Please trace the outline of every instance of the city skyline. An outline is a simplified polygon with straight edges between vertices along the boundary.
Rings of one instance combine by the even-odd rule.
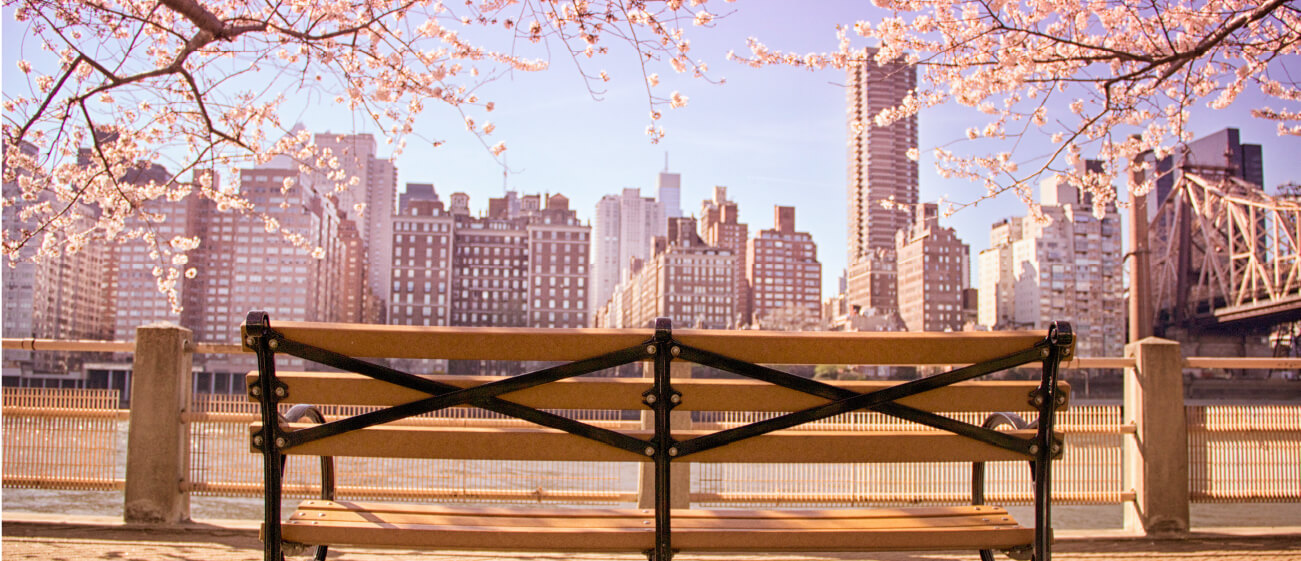
[[[798,206],[809,220],[808,230],[824,249],[823,294],[834,293],[838,276],[845,268],[845,177],[844,74],[835,68],[815,71],[785,67],[752,68],[725,60],[727,51],[746,52],[749,35],[790,53],[836,50],[835,25],[888,16],[888,12],[847,0],[821,2],[816,10],[803,10],[798,24],[790,23],[790,5],[770,0],[756,0],[731,13],[731,4],[720,5],[712,29],[693,34],[692,54],[710,63],[709,76],[727,80],[719,86],[670,72],[660,74],[656,95],[678,90],[687,97],[687,106],[663,112],[667,137],[654,145],[643,132],[649,121],[648,94],[637,58],[624,44],[610,43],[611,55],[585,62],[592,73],[607,70],[612,81],[590,84],[599,90],[593,95],[564,53],[555,55],[547,72],[506,74],[477,91],[497,104],[491,116],[497,131],[483,141],[465,132],[464,117],[443,107],[422,116],[405,152],[393,159],[398,169],[397,184],[433,183],[441,193],[465,192],[478,202],[502,195],[505,186],[520,192],[565,192],[581,220],[590,223],[599,197],[631,186],[651,194],[656,175],[666,167],[682,175],[681,201],[706,200],[716,185],[726,186],[744,209],[741,221],[759,222],[772,206]],[[1301,137],[1278,137],[1274,123],[1249,117],[1250,108],[1261,106],[1259,93],[1249,87],[1231,107],[1220,110],[1193,107],[1191,128],[1197,138],[1229,126],[1240,128],[1243,141],[1263,145],[1266,188],[1301,179],[1301,161],[1289,155],[1301,152]],[[965,139],[964,129],[984,122],[977,109],[948,105],[924,109],[918,118],[920,201],[972,201],[985,192],[982,186],[938,177],[930,149]],[[301,96],[292,98],[280,116],[285,129],[298,122],[317,132],[382,134],[364,119],[345,111],[322,110],[329,100]],[[978,252],[987,247],[987,227],[1000,219],[1024,214],[1024,204],[1005,195],[942,221]],[[5,53],[23,52],[23,27],[6,17],[3,39]],[[1031,140],[1020,145],[1005,143],[1019,162],[1041,157]],[[487,147],[498,141],[506,142],[505,160],[512,171],[506,177]],[[21,91],[22,74],[4,72],[5,91]],[[393,147],[380,142],[377,156],[389,158]],[[981,141],[980,149],[996,150],[995,141]]]
[[[762,223],[772,206],[796,206],[808,221],[806,228],[822,248],[824,295],[836,292],[838,276],[846,269],[845,166],[845,91],[843,70],[829,69],[817,71],[774,67],[755,69],[723,60],[728,51],[746,52],[746,35],[753,35],[774,47],[797,52],[835,49],[834,25],[881,15],[854,2],[829,2],[792,26],[779,2],[755,2],[716,21],[717,28],[696,38],[692,49],[711,63],[710,74],[727,80],[721,86],[661,72],[662,91],[679,90],[688,97],[687,107],[665,111],[662,121],[668,136],[652,145],[643,130],[649,121],[645,90],[634,56],[622,59],[629,64],[617,67],[611,57],[600,63],[612,75],[602,102],[594,102],[567,59],[552,60],[554,69],[540,73],[520,73],[484,87],[482,96],[498,103],[492,116],[498,130],[487,139],[507,142],[506,161],[512,170],[504,185],[502,170],[476,138],[465,133],[459,114],[430,113],[427,137],[445,142],[438,149],[413,141],[397,160],[399,187],[409,182],[433,183],[440,193],[465,192],[478,202],[502,195],[504,186],[519,192],[565,192],[582,221],[591,222],[600,197],[632,187],[654,194],[657,174],[667,169],[680,175],[684,213],[693,215],[693,202],[710,198],[714,186],[723,186],[742,207],[741,222]],[[1249,111],[1260,98],[1247,90],[1236,103],[1224,110],[1192,109],[1192,129],[1198,138],[1230,126],[1241,129],[1243,141],[1263,145],[1266,186],[1269,191],[1284,181],[1301,181],[1301,161],[1289,155],[1301,152],[1301,137],[1278,137],[1275,124],[1250,117]],[[969,202],[984,194],[984,186],[940,178],[930,149],[965,139],[964,129],[984,122],[975,108],[946,105],[922,110],[918,118],[920,202]],[[975,254],[988,247],[988,228],[997,220],[1025,214],[1025,206],[1009,194],[941,219],[942,226],[954,228]],[[313,131],[332,126],[336,132],[360,123],[304,120]],[[1035,149],[1009,143],[1017,161],[1027,161],[1039,156]],[[981,149],[995,149],[994,141],[982,141]],[[380,156],[386,158],[392,148],[381,145]],[[306,108],[300,116],[320,117]]]

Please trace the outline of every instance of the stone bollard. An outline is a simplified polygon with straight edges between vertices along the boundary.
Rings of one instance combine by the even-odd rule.
[[[691,466],[689,462],[680,461],[671,463],[670,471],[671,483],[670,506],[674,509],[689,509],[690,498]],[[654,462],[640,462],[639,467],[640,475],[638,497],[638,509],[655,509]],[[675,411],[670,413],[670,425],[673,430],[691,428],[691,411]],[[681,379],[691,377],[692,364],[678,359],[670,364],[672,379]],[[647,410],[641,412],[641,428],[654,431],[654,412]],[[653,377],[654,362],[648,362],[644,365],[646,377]]]
[[[190,517],[189,495],[181,489],[188,478],[190,441],[188,424],[183,415],[189,405],[191,391],[192,331],[170,323],[161,322],[140,327],[137,331],[131,386],[131,414],[128,438],[124,509],[124,521],[140,523],[175,523],[188,521]]]
[[[1125,530],[1146,535],[1179,534],[1189,531],[1189,457],[1182,371],[1183,359],[1178,342],[1151,337],[1126,345],[1125,355],[1136,359],[1136,367],[1125,370],[1122,413],[1122,425],[1135,427],[1135,433],[1122,435],[1122,490],[1132,490],[1136,495],[1135,501],[1123,501]]]

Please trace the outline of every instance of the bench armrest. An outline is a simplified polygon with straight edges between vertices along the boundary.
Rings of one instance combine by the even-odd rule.
[[[321,456],[321,500],[335,500],[335,473],[333,456]],[[307,404],[300,404],[292,407],[286,414],[281,416],[282,422],[287,423],[297,422],[305,418],[313,422],[320,423],[325,423],[324,415],[314,406]],[[284,472],[287,456],[281,456],[281,474]]]
[[[336,493],[334,459],[330,456],[321,456],[321,500],[334,501]],[[299,404],[292,407],[286,414],[281,416],[281,422],[286,423],[293,423],[306,418],[312,422],[321,423],[325,422],[324,416],[315,406],[307,404]],[[327,546],[317,545],[313,557],[314,561],[325,561],[327,554]],[[281,456],[281,470],[282,478],[284,472],[288,456]]]
[[[1009,426],[1014,430],[1032,429],[1037,427],[1039,421],[1027,422],[1018,414],[1007,412],[1000,412],[989,415],[982,424],[982,428],[994,429],[1004,426]],[[972,488],[971,495],[972,505],[985,505],[984,495],[985,487],[985,462],[972,462]],[[1031,461],[1031,478],[1034,479],[1033,461]]]
[[[981,425],[985,428],[993,429],[1009,425],[1013,430],[1032,429],[1038,427],[1038,420],[1027,422],[1018,414],[1007,412],[1000,412],[989,415]],[[973,505],[984,505],[985,477],[985,462],[973,462],[972,469],[972,484],[971,499]],[[1020,549],[1003,552],[1015,559],[1028,559],[1029,550]],[[989,550],[980,550],[981,561],[994,561],[993,552]],[[1032,483],[1035,477],[1034,462],[1030,461],[1030,472]]]

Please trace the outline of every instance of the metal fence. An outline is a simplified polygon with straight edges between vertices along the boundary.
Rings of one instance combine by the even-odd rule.
[[[1189,446],[1190,500],[1194,502],[1301,501],[1301,405],[1187,406]]]
[[[882,463],[841,465],[801,464],[701,464],[693,466],[693,501],[712,506],[902,506],[918,504],[964,504],[970,501],[972,475],[970,463]],[[1053,501],[1059,504],[1117,504],[1121,499],[1119,406],[1077,406],[1058,414],[1056,424],[1065,434],[1067,446],[1062,459],[1053,466]],[[1033,498],[1030,470],[1025,462],[991,462],[986,467],[986,500],[995,504],[1032,504]],[[873,412],[856,412],[801,426],[796,430],[939,430]],[[724,429],[773,416],[769,414],[719,412],[709,414],[707,423],[697,423],[697,428]],[[948,415],[958,420],[979,425],[987,413],[956,413]]]
[[[551,462],[432,460],[399,458],[336,458],[337,497],[354,500],[393,500],[418,499],[451,502],[544,502],[578,504],[634,501],[636,496],[635,464],[618,465],[596,462]],[[262,496],[262,458],[252,450],[249,440],[249,424],[258,420],[257,405],[242,395],[197,395],[193,401],[190,425],[192,446],[189,490],[195,494],[221,496]],[[446,425],[494,427],[523,426],[525,422],[474,408],[456,408],[403,421],[397,424],[433,426]],[[283,485],[286,496],[306,498],[319,493],[319,462],[314,458],[290,456]],[[556,411],[613,429],[630,428],[637,423],[620,421],[612,411]],[[320,408],[327,419],[359,414],[366,409],[354,406],[325,406]]]
[[[5,488],[111,490],[122,489],[128,412],[117,408],[116,391],[39,388],[3,389],[3,479]],[[457,502],[547,502],[568,504],[635,501],[638,475],[636,464],[573,462],[510,462],[347,458],[339,461],[340,497],[352,499],[418,499]],[[851,466],[835,469],[822,465],[696,464],[692,476],[692,501],[709,506],[951,504],[966,500],[970,482],[970,464],[892,464]],[[1217,405],[1187,407],[1191,495],[1194,502],[1301,501],[1301,405]],[[255,418],[256,405],[239,396],[199,394],[194,399],[187,417],[191,433],[190,479],[182,487],[193,494],[220,496],[261,496],[260,458],[250,449],[248,426]],[[1054,470],[1054,501],[1060,504],[1114,504],[1127,499],[1120,482],[1120,407],[1114,405],[1073,407],[1059,416],[1059,426],[1067,435],[1067,451]],[[1029,501],[1028,470],[1023,463],[994,463],[989,467],[987,499],[994,504],[1017,504]],[[492,413],[467,408],[409,421],[414,423],[507,426],[523,422],[498,418]],[[296,457],[290,461],[286,489],[301,497],[317,493],[316,460]],[[816,430],[896,427],[903,422],[870,413],[854,413],[820,422]],[[610,413],[564,412],[618,429],[640,426],[638,421],[621,420]],[[699,415],[696,428],[721,428],[747,420],[738,414]],[[327,409],[326,415],[346,413]]]
[[[124,488],[125,431],[130,412],[118,409],[118,392],[113,390],[62,389],[50,388],[3,388],[3,483],[4,487],[82,490],[115,490]]]

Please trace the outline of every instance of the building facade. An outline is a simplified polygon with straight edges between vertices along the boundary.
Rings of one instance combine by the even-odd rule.
[[[642,197],[639,189],[627,188],[618,195],[606,195],[597,203],[592,228],[591,254],[589,260],[591,265],[589,309],[595,309],[605,304],[614,292],[616,286],[623,282],[630,273],[630,264],[635,259],[644,262],[648,259],[652,240],[655,236],[663,236],[667,225],[664,205],[660,201],[647,197]]]
[[[490,199],[488,215],[474,217],[468,212],[469,200],[461,192],[450,197],[457,205],[447,210],[437,198],[408,199],[394,219],[392,301],[389,312],[393,324],[516,327],[586,327],[589,323],[587,257],[590,253],[591,227],[581,223],[564,195],[538,196],[508,192],[505,197]]]
[[[529,217],[527,233],[530,246],[529,283],[532,304],[529,308],[529,325],[537,327],[576,328],[589,326],[591,319],[588,304],[589,259],[591,243],[591,228],[581,222],[570,208],[568,198],[556,193],[547,198],[545,207]]]
[[[441,202],[434,198],[404,200],[394,218],[393,246],[390,291],[392,300],[388,312],[389,323],[399,325],[433,326],[450,325],[454,239],[454,221],[452,215],[445,211]]]
[[[112,319],[113,325],[112,340],[133,341],[136,337],[136,329],[143,325],[164,321],[189,327],[202,320],[203,295],[195,281],[181,276],[175,284],[179,304],[184,308],[178,315],[168,300],[160,293],[153,269],[160,264],[159,256],[153,254],[154,249],[143,243],[133,242],[115,246],[113,263],[114,277],[111,298],[116,309]],[[161,198],[140,202],[141,210],[159,218],[147,222],[137,218],[127,222],[127,229],[138,228],[152,233],[160,243],[165,244],[175,238],[191,238],[202,234],[201,209],[213,206],[211,202],[195,196],[189,196],[177,202]],[[142,166],[133,177],[136,182],[164,184],[171,180],[171,174],[161,165]],[[197,250],[191,252],[188,259],[202,267],[204,254],[202,242]]]
[[[668,221],[668,236],[655,238],[651,259],[644,262],[634,261],[635,271],[618,288],[607,303],[598,310],[595,327],[646,327],[659,317],[669,317],[676,327],[709,329],[724,329],[734,327],[735,301],[731,294],[734,289],[735,256],[730,250],[710,246],[698,235],[696,221],[691,218],[675,218]]]
[[[340,234],[346,218],[329,195],[302,183],[286,192],[283,188],[286,179],[300,177],[297,167],[279,161],[263,167],[240,170],[240,192],[261,209],[278,228],[270,228],[208,203],[200,207],[199,230],[203,241],[199,253],[199,271],[192,288],[203,300],[188,308],[200,316],[185,326],[193,330],[197,342],[228,343],[239,342],[239,327],[251,310],[267,311],[272,321],[357,321],[346,314],[345,274],[348,252]],[[243,386],[243,375],[256,364],[250,355],[205,355],[202,365],[204,372],[195,379],[195,391],[202,393],[238,392]],[[299,359],[288,359],[284,366],[300,369],[305,364]],[[297,239],[300,245],[288,243],[286,236]]]
[[[961,331],[967,319],[964,310],[964,292],[967,288],[970,271],[969,247],[958,238],[954,229],[939,226],[939,206],[933,203],[918,204],[911,228],[897,233],[896,247],[898,279],[898,298],[901,318],[908,331]]]
[[[875,310],[886,315],[897,310],[895,240],[896,232],[908,228],[909,212],[918,201],[918,163],[907,155],[918,146],[917,120],[914,115],[883,126],[876,126],[875,118],[883,110],[897,106],[916,86],[916,68],[901,62],[878,64],[871,60],[854,61],[847,66],[848,181],[847,185],[848,239],[847,297],[849,306]]]
[[[148,266],[128,267],[129,274],[139,274],[141,284],[147,286],[150,300],[142,309],[125,305],[119,314],[117,297],[120,286],[120,259],[140,254],[145,262],[149,251],[140,240],[123,244],[94,241],[75,247],[66,241],[50,239],[39,233],[39,225],[22,217],[17,204],[4,207],[3,222],[8,234],[13,235],[24,229],[38,233],[18,250],[18,261],[0,268],[0,291],[3,295],[3,337],[74,340],[112,340],[120,317],[133,317],[137,321],[123,340],[135,340],[135,327],[158,320],[179,321],[169,302],[159,293],[153,271],[158,259],[148,260]],[[107,358],[108,354],[5,350],[3,365],[3,384],[9,386],[81,387],[80,373],[83,363]],[[132,165],[119,181],[130,184],[165,183],[172,177],[160,166],[143,162]],[[182,212],[180,217],[164,217],[149,224],[156,227],[152,232],[164,245],[179,222],[183,232],[188,215]],[[89,206],[75,205],[70,209],[88,229],[96,211]],[[170,203],[161,198],[137,202],[149,212],[168,212]],[[15,147],[5,146],[5,150],[17,149],[26,157],[36,158],[39,152],[34,144],[22,143]],[[22,196],[17,182],[5,182],[3,188],[5,199],[16,199]],[[58,204],[52,194],[42,193],[38,200]],[[14,174],[19,178],[31,175],[19,165]],[[134,220],[125,224],[128,230],[146,225]],[[182,278],[179,294],[184,295],[184,282]],[[89,151],[83,151],[79,158],[89,157]],[[5,159],[7,165],[21,158]]]
[[[990,247],[980,252],[979,257],[978,307],[977,320],[979,324],[995,330],[1008,329],[1015,325],[1015,318],[1012,306],[1015,298],[1015,274],[1012,257],[1012,244],[1021,239],[1024,218],[1014,217],[1005,219],[993,225],[990,232]]]
[[[321,159],[325,162],[337,162],[338,168],[326,165],[300,180],[312,183],[318,192],[334,195],[338,209],[357,224],[359,233],[366,248],[368,283],[375,296],[385,302],[390,298],[387,292],[393,231],[391,218],[395,210],[397,182],[397,170],[392,161],[378,157],[375,138],[370,133],[348,134],[325,132],[314,135],[313,141],[323,155],[330,155]],[[343,171],[342,176],[329,177],[330,171]]]
[[[747,253],[748,225],[739,221],[739,208],[736,202],[727,199],[726,187],[715,185],[712,199],[702,201],[698,225],[699,235],[706,245],[729,250],[735,256],[733,273],[734,285],[732,292],[736,301],[737,316],[733,320],[733,325],[738,326],[751,324],[751,281],[749,277],[747,263]]]
[[[752,324],[762,329],[797,330],[812,330],[817,328],[821,315],[821,265],[817,258],[817,247],[809,233],[795,231],[795,207],[775,206],[774,211],[774,227],[761,231],[746,243],[746,276],[751,289]]]
[[[981,271],[982,292],[989,291],[992,297],[981,296],[979,315],[983,324],[997,328],[1046,329],[1053,321],[1069,320],[1077,335],[1077,354],[1081,356],[1121,356],[1126,339],[1124,289],[1121,257],[1121,218],[1113,206],[1100,219],[1093,217],[1093,201],[1069,183],[1047,180],[1041,187],[1041,209],[1048,219],[1045,223],[1029,217],[995,226],[996,238],[1005,243],[982,253],[982,264],[991,263],[990,271]],[[994,249],[1010,252],[1009,264],[993,269]],[[1005,259],[1000,252],[997,262]]]
[[[663,207],[666,218],[682,217],[681,198],[681,174],[670,172],[666,170],[657,174],[656,191],[656,198]]]

